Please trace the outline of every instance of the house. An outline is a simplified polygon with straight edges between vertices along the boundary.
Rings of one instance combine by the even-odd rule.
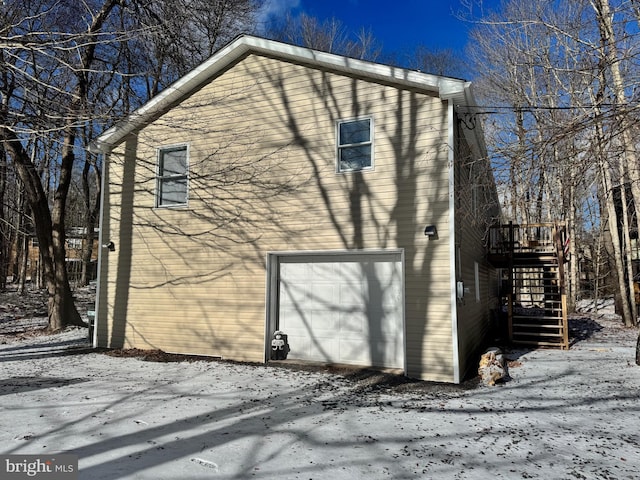
[[[469,82],[363,61],[250,36],[241,36],[97,139],[93,148],[106,154],[100,244],[113,247],[101,248],[95,342],[98,347],[160,349],[168,352],[214,356],[241,361],[269,362],[272,334],[279,329],[288,336],[289,360],[373,366],[400,370],[414,378],[457,383],[477,367],[475,360],[489,327],[489,312],[497,303],[497,275],[486,259],[487,226],[498,216],[497,198]]]
[[[69,227],[66,233],[66,253],[67,273],[70,281],[79,281],[82,275],[82,263],[83,251],[87,243],[87,231],[86,227]],[[96,274],[97,260],[99,249],[98,236],[99,238],[99,232],[98,228],[94,228],[91,251],[91,258],[89,264],[84,267],[88,269],[87,274],[88,279],[92,280],[96,279]]]
[[[9,260],[9,270],[14,276],[18,274],[26,255],[26,264],[24,268],[25,279],[40,283],[42,274],[39,243],[34,232],[25,235],[21,242],[21,247],[15,241],[11,248]],[[83,248],[86,243],[86,229],[82,227],[70,227],[66,229],[66,238],[65,243],[67,272],[68,278],[72,281],[78,281],[82,272],[82,258]],[[97,239],[99,235],[98,229],[94,229],[94,237],[88,274],[90,279],[96,279],[96,268],[99,248]]]

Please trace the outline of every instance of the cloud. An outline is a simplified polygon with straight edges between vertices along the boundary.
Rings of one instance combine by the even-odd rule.
[[[279,18],[286,15],[289,12],[300,7],[300,0],[266,0],[259,10],[258,15],[258,19],[260,23],[266,23],[271,20]]]

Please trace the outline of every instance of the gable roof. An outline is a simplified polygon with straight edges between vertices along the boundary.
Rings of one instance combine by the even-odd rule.
[[[360,77],[405,87],[411,87],[435,93],[443,100],[452,100],[455,104],[473,107],[471,83],[464,80],[430,74],[356,59],[243,34],[218,51],[206,61],[168,87],[155,97],[114,126],[107,130],[92,143],[91,150],[98,152],[107,153],[127,135],[152,120],[154,116],[161,113],[215,76],[234,62],[251,53],[267,55],[296,63],[300,63]]]

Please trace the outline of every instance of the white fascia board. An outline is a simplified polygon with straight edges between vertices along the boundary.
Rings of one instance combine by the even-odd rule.
[[[468,82],[400,68],[352,58],[343,56],[256,37],[246,36],[241,38],[245,41],[248,49],[254,52],[275,56],[297,62],[301,62],[310,64],[378,80],[415,87],[436,92],[441,88],[443,80],[447,80],[453,86],[456,82],[459,86],[457,90],[462,91],[462,85]]]
[[[439,96],[444,100],[452,100],[456,104],[465,104],[468,100],[468,94],[471,86],[471,82],[443,77],[440,77],[439,86]]]
[[[469,82],[462,80],[434,75],[351,58],[252,36],[245,35],[239,37],[217,52],[205,62],[177,81],[119,123],[107,130],[93,142],[91,150],[98,152],[107,153],[127,135],[139,127],[144,125],[155,115],[161,113],[229,65],[249,52],[268,55],[299,63],[305,63],[378,81],[435,92],[444,100],[464,101]]]
[[[107,130],[93,142],[92,149],[98,152],[107,153],[123,138],[137,128],[144,125],[155,114],[161,112],[173,103],[180,99],[247,51],[240,42],[241,38],[223,48],[207,60],[132,113],[122,121]]]

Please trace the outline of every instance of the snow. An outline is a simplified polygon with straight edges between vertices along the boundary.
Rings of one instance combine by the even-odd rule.
[[[354,370],[340,373],[217,361],[148,362],[139,357],[117,357],[88,349],[85,329],[72,329],[53,336],[0,335],[0,454],[36,454],[69,453],[79,455],[79,479],[348,479],[367,478],[502,479],[527,478],[632,479],[640,473],[640,368],[634,364],[636,329],[623,329],[616,317],[593,315],[574,321],[576,342],[569,351],[551,350],[511,351],[510,381],[491,388],[472,381],[460,386],[394,381],[371,372]]]

